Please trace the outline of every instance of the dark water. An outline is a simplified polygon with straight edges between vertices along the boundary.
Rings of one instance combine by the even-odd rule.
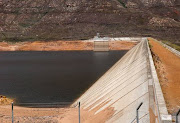
[[[95,52],[87,51],[77,52],[71,51],[73,52],[0,52],[0,95],[4,95],[16,99],[16,103],[47,103],[72,102],[78,97],[96,81],[100,77],[114,64],[128,51],[122,51],[100,52]]]

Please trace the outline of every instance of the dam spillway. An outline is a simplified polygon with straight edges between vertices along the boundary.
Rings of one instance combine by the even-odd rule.
[[[93,85],[79,98],[75,101],[72,107],[77,105],[76,104],[81,101],[81,108],[91,111],[93,110],[95,115],[109,108],[113,108],[114,112],[112,116],[105,121],[111,123],[136,123],[136,109],[142,101],[143,104],[139,110],[139,123],[171,123],[171,117],[168,113],[162,92],[157,76],[153,62],[151,54],[147,40],[147,38],[142,38],[140,43],[132,49],[124,56],[111,68]]]

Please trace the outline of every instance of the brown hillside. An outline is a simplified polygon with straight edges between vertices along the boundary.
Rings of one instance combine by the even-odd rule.
[[[171,40],[175,41],[179,41],[180,37],[180,11],[177,0],[110,0],[78,0],[74,1],[70,0],[22,0],[9,0],[11,1],[4,0],[0,0],[0,41],[6,40],[7,41],[25,41],[29,40],[33,41],[42,40],[66,40],[85,39],[92,38],[97,32],[104,36],[149,36],[161,39]]]

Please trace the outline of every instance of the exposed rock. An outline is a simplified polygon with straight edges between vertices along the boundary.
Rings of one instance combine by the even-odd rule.
[[[4,96],[0,95],[0,105],[8,105],[12,103],[14,101],[11,99],[7,98]]]
[[[180,27],[180,22],[178,22],[173,19],[169,18],[165,18],[153,17],[154,18],[150,19],[149,24],[153,25],[154,26],[166,27],[164,26],[168,27]]]
[[[175,5],[175,1],[177,0],[124,0],[124,2],[128,3],[129,2],[133,2],[142,7],[145,6],[146,7],[161,6],[174,6]]]

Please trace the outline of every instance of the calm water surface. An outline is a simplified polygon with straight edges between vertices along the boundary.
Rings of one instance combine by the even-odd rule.
[[[70,51],[68,52],[0,52],[0,95],[4,95],[16,99],[16,104],[25,103],[47,103],[72,102],[78,97],[86,90],[100,77],[114,64],[128,51],[120,51],[102,52],[82,51],[80,52]]]

